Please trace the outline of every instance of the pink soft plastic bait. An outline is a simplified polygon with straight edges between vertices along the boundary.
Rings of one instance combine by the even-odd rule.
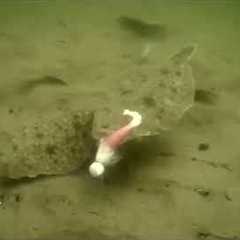
[[[132,118],[130,122],[126,125],[118,129],[108,136],[104,138],[101,139],[100,142],[96,155],[95,160],[89,167],[89,172],[91,176],[96,178],[99,177],[103,176],[106,167],[107,167],[114,164],[115,160],[114,159],[116,151],[121,144],[123,143],[136,127],[138,127],[142,122],[142,117],[138,112],[132,111],[126,109],[123,111],[123,115],[126,115],[131,117]]]

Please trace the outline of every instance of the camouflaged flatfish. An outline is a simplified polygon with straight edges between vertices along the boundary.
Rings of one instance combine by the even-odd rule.
[[[140,128],[136,131],[136,135],[147,135],[156,134],[161,130],[171,129],[179,120],[183,115],[194,103],[194,92],[195,88],[194,83],[194,79],[192,73],[192,69],[189,63],[195,51],[197,46],[194,44],[183,48],[175,54],[169,57],[165,64],[161,65],[150,63],[152,64],[130,65],[126,71],[119,72],[119,73],[115,78],[120,90],[113,95],[109,94],[109,101],[101,103],[104,108],[98,110],[96,119],[98,126],[116,127],[122,117],[122,109],[127,108],[134,111],[137,111],[143,115],[143,123]]]
[[[15,178],[29,177],[31,178],[40,175],[51,175],[66,174],[77,169],[93,157],[95,141],[92,137],[91,133],[93,121],[93,113],[89,112],[55,112],[53,116],[43,117],[39,115],[36,115],[33,121],[24,127],[24,123],[20,124],[21,127],[13,133],[5,133],[5,138],[2,142],[2,145],[0,157],[0,177]]]

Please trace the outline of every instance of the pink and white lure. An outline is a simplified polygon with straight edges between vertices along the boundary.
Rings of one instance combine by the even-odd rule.
[[[123,115],[126,115],[131,117],[132,118],[130,122],[126,125],[118,129],[108,136],[104,138],[101,139],[99,145],[96,155],[95,160],[89,167],[89,172],[91,176],[97,178],[103,176],[106,167],[113,165],[116,162],[115,157],[116,151],[119,147],[127,138],[132,132],[132,131],[142,123],[142,117],[138,112],[132,111],[126,109],[123,111]]]

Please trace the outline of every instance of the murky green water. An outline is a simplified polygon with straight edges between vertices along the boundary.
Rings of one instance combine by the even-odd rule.
[[[239,102],[240,98],[240,49],[239,45],[240,3],[236,0],[189,0],[156,1],[131,0],[127,1],[65,0],[1,0],[0,5],[0,133],[0,154],[0,239],[137,239],[179,239],[240,240],[240,152],[239,148],[240,118]],[[87,168],[94,154],[95,140],[85,146],[91,154],[79,166],[76,160],[73,166],[56,158],[50,165],[44,157],[42,161],[40,155],[32,150],[20,151],[21,155],[10,155],[18,150],[14,144],[9,147],[13,137],[20,144],[28,144],[28,138],[37,128],[34,122],[38,121],[42,134],[49,133],[58,136],[59,132],[46,123],[60,111],[68,118],[68,111],[95,110],[94,138],[99,139],[97,134],[103,128],[111,130],[122,124],[121,108],[135,108],[143,114],[146,124],[123,147],[119,164],[110,170],[104,182],[89,177]],[[75,171],[63,175],[35,177],[32,172],[38,163],[44,175],[60,164]],[[173,61],[185,60],[176,65],[169,65],[170,58],[192,44],[197,47],[193,56],[181,55]],[[51,138],[51,147],[47,147],[50,157],[56,152],[52,147],[55,143],[59,152],[66,156],[65,145]],[[77,137],[67,134],[64,139],[69,143],[76,142]],[[66,119],[60,116],[55,123],[60,126]],[[26,178],[8,179],[13,176],[29,176]],[[39,139],[33,145],[41,144],[41,135]],[[185,63],[190,72],[185,73]],[[168,79],[182,88],[169,83]],[[15,165],[19,158],[20,165]],[[75,150],[70,146],[73,155]]]

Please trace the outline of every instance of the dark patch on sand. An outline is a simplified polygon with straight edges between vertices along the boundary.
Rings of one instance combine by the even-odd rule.
[[[195,90],[195,94],[194,98],[195,102],[198,102],[203,104],[212,105],[216,104],[217,100],[218,100],[218,96],[215,92],[208,90],[201,89],[197,89]]]
[[[27,94],[34,90],[36,88],[40,86],[66,86],[68,85],[67,82],[62,79],[59,78],[54,76],[45,76],[39,78],[27,80],[18,88],[18,92],[22,94]]]
[[[198,150],[201,151],[205,151],[209,149],[209,144],[207,143],[200,143],[198,146]]]
[[[140,37],[150,38],[154,38],[165,39],[166,37],[167,30],[165,25],[157,23],[150,23],[138,18],[131,17],[125,16],[121,16],[117,19],[122,29],[129,31]]]

